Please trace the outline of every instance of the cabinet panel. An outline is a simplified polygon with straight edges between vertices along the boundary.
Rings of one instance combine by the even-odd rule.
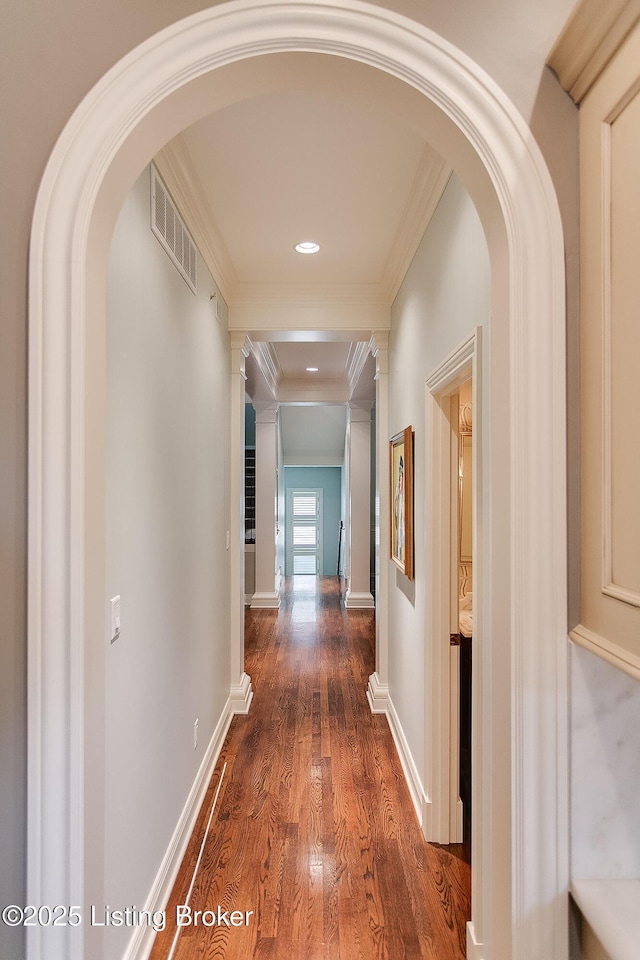
[[[640,653],[640,435],[636,426],[640,403],[640,155],[640,28],[635,29],[581,104],[581,156],[582,254],[581,275],[582,511],[582,626],[637,658]]]

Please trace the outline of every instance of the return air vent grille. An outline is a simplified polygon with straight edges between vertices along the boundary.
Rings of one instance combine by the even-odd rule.
[[[197,288],[197,249],[165,186],[159,176],[156,169],[152,165],[151,170],[151,222],[152,230],[195,295]]]

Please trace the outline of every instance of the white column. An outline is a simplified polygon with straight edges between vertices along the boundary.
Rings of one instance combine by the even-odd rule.
[[[230,696],[232,708],[235,713],[247,713],[252,699],[251,679],[244,671],[244,514],[245,430],[245,362],[250,350],[250,342],[246,334],[238,333],[231,336],[231,399],[230,410],[231,422],[229,482],[230,486],[230,517],[229,546],[231,610],[230,615],[230,666],[231,676]]]
[[[370,445],[371,418],[369,410],[350,402],[349,407],[349,533],[349,585],[345,599],[346,608],[374,608],[374,600],[370,590]]]
[[[367,694],[372,712],[386,712],[389,704],[388,671],[388,633],[390,512],[389,507],[390,485],[388,413],[388,332],[375,334],[370,347],[376,362],[376,492],[375,496],[376,538],[376,648],[375,673],[370,676]]]
[[[278,608],[280,604],[279,587],[277,580],[277,554],[276,549],[277,529],[277,507],[278,487],[277,483],[278,447],[278,403],[256,403],[256,410],[256,570],[255,591],[251,603],[251,608]]]

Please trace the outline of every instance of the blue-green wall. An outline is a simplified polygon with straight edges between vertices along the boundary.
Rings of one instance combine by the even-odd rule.
[[[292,467],[285,467],[285,491],[291,488],[302,489],[323,489],[323,575],[336,576],[339,528],[341,516],[342,467]],[[285,554],[287,565],[289,555],[288,522],[286,526],[287,537],[285,547]],[[288,576],[291,572],[287,566],[285,572]],[[288,496],[285,510],[289,509]],[[344,557],[344,533],[342,548]]]
[[[245,403],[245,447],[255,447],[256,425],[256,413],[252,403]]]

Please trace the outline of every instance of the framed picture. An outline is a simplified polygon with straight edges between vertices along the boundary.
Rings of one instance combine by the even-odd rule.
[[[405,430],[392,438],[390,442],[390,466],[391,476],[390,487],[391,509],[390,523],[391,559],[408,579],[414,578],[413,522],[413,429],[409,425]]]

